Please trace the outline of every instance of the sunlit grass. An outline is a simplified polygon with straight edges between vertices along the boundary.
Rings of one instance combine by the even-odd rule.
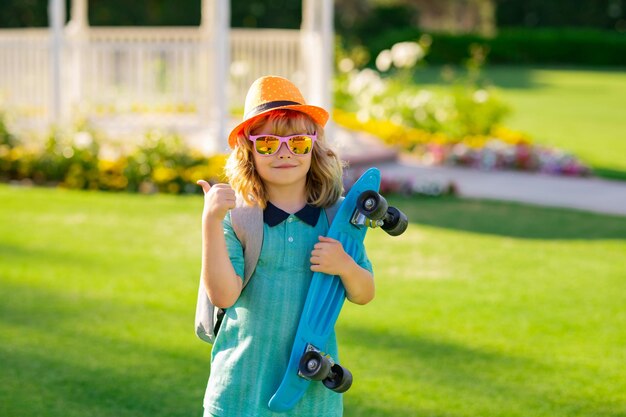
[[[377,298],[368,306],[345,305],[338,327],[342,363],[353,371],[355,384],[345,396],[346,416],[619,416],[626,410],[626,329],[626,263],[626,218],[503,203],[444,199],[395,199],[391,200],[408,213],[411,223],[405,235],[396,239],[372,230],[366,242],[377,280]],[[0,184],[0,416],[199,416],[209,368],[209,346],[199,341],[192,332],[200,258],[200,197],[150,196],[16,188]]]

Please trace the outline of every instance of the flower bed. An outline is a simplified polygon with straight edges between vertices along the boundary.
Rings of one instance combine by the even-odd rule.
[[[445,164],[470,167],[487,170],[510,169],[576,176],[590,175],[591,169],[573,156],[557,149],[534,145],[529,136],[503,127],[503,119],[510,111],[508,107],[500,98],[497,90],[480,81],[480,69],[484,62],[486,51],[479,47],[471,47],[467,78],[457,80],[446,89],[427,89],[415,84],[411,75],[414,67],[427,55],[431,44],[431,37],[423,36],[416,42],[401,42],[382,52],[376,58],[377,71],[366,68],[360,70],[356,68],[361,55],[339,49],[338,64],[338,74],[335,85],[335,103],[338,108],[334,113],[334,121],[350,129],[366,131],[390,144],[414,155],[424,164]],[[455,77],[451,74],[447,74],[450,81]]]
[[[0,180],[42,185],[56,185],[67,188],[118,191],[126,191],[146,193],[161,192],[179,194],[200,193],[201,189],[195,184],[199,178],[214,182],[223,180],[223,169],[226,159],[226,155],[205,156],[189,148],[179,136],[156,131],[148,132],[136,145],[123,147],[110,145],[110,141],[88,128],[79,128],[68,130],[54,129],[43,139],[26,143],[10,132],[0,116]]]
[[[457,139],[440,132],[433,133],[420,129],[401,126],[388,121],[372,120],[360,122],[356,114],[338,110],[334,110],[334,119],[337,123],[349,129],[362,130],[382,139],[387,144],[398,147],[410,153],[426,165],[449,165],[470,167],[486,170],[507,169],[576,176],[591,175],[591,169],[572,155],[556,149],[532,144],[527,135],[501,126],[494,126],[491,133],[487,135],[470,135]]]
[[[156,131],[148,132],[133,145],[114,145],[111,140],[84,126],[66,130],[53,129],[47,136],[27,143],[8,130],[0,113],[0,180],[32,185],[59,186],[64,188],[149,193],[155,192],[181,194],[201,193],[201,188],[196,185],[196,180],[203,179],[213,182],[225,181],[223,171],[227,155],[218,155],[207,157],[188,147],[180,136]],[[380,192],[387,193],[417,194],[433,196],[452,193],[449,187],[436,184],[414,184],[413,181],[383,178]],[[345,172],[345,185],[347,190],[355,179],[352,172]]]

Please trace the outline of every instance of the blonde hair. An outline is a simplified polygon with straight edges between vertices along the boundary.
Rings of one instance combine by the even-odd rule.
[[[343,184],[342,179],[343,165],[336,153],[329,147],[325,139],[323,127],[318,125],[308,116],[301,112],[286,109],[271,111],[248,125],[237,135],[237,142],[225,165],[225,174],[234,190],[241,195],[247,204],[252,205],[256,203],[263,209],[267,206],[268,197],[266,187],[254,166],[253,149],[252,142],[247,139],[252,132],[269,121],[273,127],[273,132],[278,135],[288,135],[297,132],[317,133],[317,139],[312,149],[311,166],[307,174],[305,189],[307,203],[317,207],[328,207],[334,204],[343,192]]]

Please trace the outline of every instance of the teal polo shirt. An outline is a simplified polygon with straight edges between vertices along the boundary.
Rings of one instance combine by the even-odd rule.
[[[329,230],[325,210],[308,205],[297,213],[289,214],[269,203],[264,211],[263,240],[260,256],[254,274],[234,305],[227,310],[213,348],[211,358],[211,371],[204,399],[204,408],[211,414],[222,417],[274,417],[296,416],[334,417],[343,415],[342,395],[325,388],[321,383],[312,382],[304,396],[291,411],[284,413],[274,413],[268,408],[267,404],[281,382],[289,360],[294,339],[313,273],[310,269],[310,254],[320,235],[325,236]],[[244,277],[244,260],[242,247],[233,230],[229,213],[223,221],[224,234],[230,259],[237,275]],[[326,346],[319,347],[339,361],[336,337],[333,330]],[[371,264],[364,252],[362,259],[357,259],[356,263],[372,272]]]

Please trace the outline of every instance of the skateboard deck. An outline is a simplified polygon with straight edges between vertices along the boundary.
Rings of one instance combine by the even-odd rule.
[[[268,406],[273,411],[278,412],[290,410],[303,396],[311,381],[299,375],[299,362],[306,350],[312,347],[318,350],[323,350],[334,327],[345,299],[345,290],[339,277],[316,272],[313,275],[295,338],[288,365],[282,381],[277,390],[270,400]],[[363,242],[368,228],[364,226],[357,226],[350,223],[357,206],[357,199],[362,192],[370,190],[378,192],[380,185],[380,173],[378,169],[372,168],[364,173],[351,188],[340,206],[330,227],[327,236],[341,242],[346,253],[355,258],[359,258],[364,250]]]

